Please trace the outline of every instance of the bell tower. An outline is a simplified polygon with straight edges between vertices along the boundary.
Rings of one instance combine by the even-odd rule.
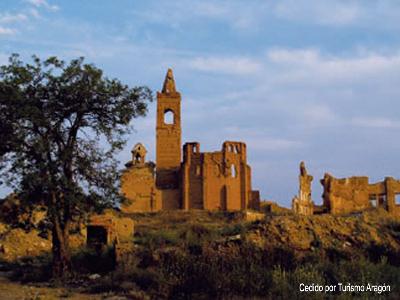
[[[180,93],[176,91],[175,83],[172,70],[168,69],[161,92],[157,92],[157,112],[156,135],[156,184],[159,189],[175,189],[179,188],[179,173],[181,162],[181,108],[180,110],[181,97]]]

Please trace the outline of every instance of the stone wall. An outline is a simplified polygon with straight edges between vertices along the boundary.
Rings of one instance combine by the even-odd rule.
[[[188,143],[183,147],[184,157],[182,162],[181,133],[181,113],[180,109],[181,99],[180,93],[176,89],[172,72],[169,68],[165,79],[162,91],[157,93],[156,148],[156,165],[145,162],[146,150],[142,144],[136,144],[132,152],[132,161],[126,165],[127,169],[123,172],[121,192],[129,201],[121,206],[123,212],[139,212],[175,209],[239,210],[250,209],[259,209],[260,197],[258,191],[251,191],[251,168],[247,165],[246,150],[246,144],[239,142],[224,142],[221,151],[204,153],[200,153],[200,147],[198,143]]]
[[[162,207],[160,191],[156,189],[155,182],[155,165],[151,163],[146,163],[142,165],[130,165],[123,173],[121,179],[121,192],[128,200],[121,205],[122,211],[126,213],[159,211]]]
[[[182,164],[182,189],[183,209],[189,209],[230,210],[241,210],[251,208],[255,209],[259,208],[259,193],[251,190],[251,185],[250,168],[247,164],[246,157],[246,145],[243,143],[226,141],[223,145],[221,151],[213,152],[200,152],[200,145],[197,143],[188,143],[184,145],[184,160]]]
[[[376,208],[381,207],[393,214],[400,214],[400,206],[396,202],[396,195],[400,194],[400,181],[389,177],[385,178],[385,180],[381,182],[370,184],[368,177],[354,177],[338,179],[329,174],[325,174],[324,179],[320,180],[324,188],[323,197],[323,204],[329,213],[336,214],[350,213],[372,208]]]

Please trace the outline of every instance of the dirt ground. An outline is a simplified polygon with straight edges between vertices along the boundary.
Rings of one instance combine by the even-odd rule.
[[[82,293],[78,291],[74,291],[63,288],[47,287],[43,285],[24,285],[20,283],[10,281],[7,276],[4,272],[0,272],[0,300],[56,300],[60,299],[81,300],[93,300],[97,299],[108,300],[120,300],[129,299],[125,297],[113,295],[112,293],[100,294],[93,294],[93,295]]]
[[[88,295],[77,293],[73,293],[67,290],[62,288],[40,287],[29,285],[23,285],[19,283],[13,282],[8,279],[4,273],[0,273],[0,298],[3,300],[20,300],[24,299],[29,300],[39,299],[44,300],[50,300],[63,298],[68,299],[99,299],[99,296],[93,295]]]

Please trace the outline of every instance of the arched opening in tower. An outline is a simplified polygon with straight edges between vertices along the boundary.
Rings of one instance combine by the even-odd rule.
[[[170,124],[174,124],[174,112],[171,110],[169,109],[164,112],[164,123],[170,125]]]

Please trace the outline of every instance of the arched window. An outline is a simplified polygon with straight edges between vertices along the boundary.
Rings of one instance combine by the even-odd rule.
[[[231,167],[231,176],[232,178],[236,178],[237,177],[237,173],[236,168],[234,164],[232,164]]]
[[[201,169],[200,165],[197,165],[195,171],[195,172],[197,176],[201,176]]]
[[[164,115],[164,123],[167,124],[174,124],[174,113],[173,111],[168,109],[169,110],[165,110]]]

